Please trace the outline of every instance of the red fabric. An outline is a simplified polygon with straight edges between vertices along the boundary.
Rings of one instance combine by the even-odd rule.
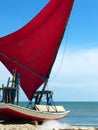
[[[17,31],[11,34],[4,37],[0,38],[0,59],[8,69],[11,73],[13,69],[17,69],[17,72],[20,73],[20,80],[21,86],[26,94],[29,100],[31,100],[33,95],[35,92],[41,85],[44,81],[44,80],[39,77],[40,75],[42,78],[46,78],[47,74],[49,73],[54,62],[55,57],[62,39],[63,34],[72,8],[73,2],[73,0],[51,0],[43,10],[33,19],[26,25],[24,27]]]

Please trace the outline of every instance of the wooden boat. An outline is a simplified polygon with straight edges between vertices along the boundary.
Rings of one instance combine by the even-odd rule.
[[[12,84],[13,85],[9,86],[10,80],[11,79],[9,79],[6,87],[2,86],[0,89],[2,92],[2,99],[0,103],[0,120],[6,120],[4,121],[11,120],[35,120],[39,121],[50,120],[55,120],[63,118],[63,117],[68,115],[69,111],[66,111],[63,106],[57,106],[53,105],[52,100],[53,92],[51,91],[47,91],[46,88],[48,81],[52,68],[53,65],[56,58],[59,47],[68,21],[73,4],[73,0],[51,0],[41,12],[27,24],[23,27],[15,32],[4,37],[0,38],[0,60],[13,75]],[[18,94],[19,90],[19,86],[22,88],[27,97],[29,101],[30,102],[28,106],[28,108],[18,106],[19,99],[19,95]],[[41,100],[44,94],[45,96],[46,94],[46,104],[42,105],[41,104]],[[33,108],[29,106],[31,104],[33,99],[35,100]],[[38,89],[42,84],[44,86],[43,87],[41,91],[37,91]],[[17,98],[17,102],[15,105],[15,94]],[[13,72],[14,69],[14,74]]]
[[[1,103],[0,106],[0,119],[7,121],[9,121],[14,120],[12,121],[19,120],[17,121],[25,120],[29,121],[34,120],[40,122],[47,120],[55,120],[53,119],[57,120],[62,118],[68,114],[68,111],[63,110],[63,111],[56,112],[52,111],[47,111],[46,112],[47,108],[45,105],[43,110],[42,108],[42,111],[36,110],[34,110],[26,108],[11,104],[6,103],[5,105],[5,103]],[[53,109],[52,106],[51,108]],[[43,109],[43,106],[42,107]]]

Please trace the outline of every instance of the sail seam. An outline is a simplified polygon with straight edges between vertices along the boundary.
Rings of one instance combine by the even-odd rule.
[[[11,58],[5,54],[1,52],[0,51],[0,55],[4,57],[17,64],[23,68],[27,70],[39,78],[44,81],[46,81],[46,78],[44,78],[35,72],[33,71],[29,68],[18,62]]]

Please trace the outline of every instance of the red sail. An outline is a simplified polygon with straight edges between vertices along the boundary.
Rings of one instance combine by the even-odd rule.
[[[61,42],[65,27],[66,27],[73,3],[73,0],[51,0],[43,10],[33,19],[26,25],[19,30],[11,34],[4,37],[0,38],[0,59],[10,72],[12,73],[12,70],[15,69],[20,73],[20,78],[21,86],[27,96],[29,100],[32,100],[33,95],[35,92],[41,85],[45,80],[50,72],[56,56],[59,46]]]

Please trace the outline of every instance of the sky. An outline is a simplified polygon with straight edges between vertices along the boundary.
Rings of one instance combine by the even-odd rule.
[[[74,0],[74,4],[69,20],[64,36],[62,42],[56,61],[53,67],[49,82],[47,88],[52,90],[54,93],[54,100],[59,101],[98,101],[98,0]],[[13,32],[17,30],[23,26],[31,20],[49,1],[50,0],[28,0],[30,1],[24,0],[1,0],[0,3],[0,37],[4,36]],[[0,64],[0,86],[2,83],[6,85],[6,82],[9,76],[11,76],[7,70],[6,70],[2,64]],[[21,89],[20,91],[20,100],[27,100]]]

